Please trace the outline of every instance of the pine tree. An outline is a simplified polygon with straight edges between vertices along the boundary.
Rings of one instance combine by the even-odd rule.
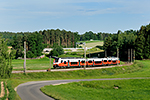
[[[136,55],[136,58],[139,59],[143,59],[144,57],[144,50],[145,42],[145,38],[142,30],[143,30],[144,27],[142,25],[140,32],[139,31],[135,44],[136,42],[135,47],[136,54],[135,52]]]

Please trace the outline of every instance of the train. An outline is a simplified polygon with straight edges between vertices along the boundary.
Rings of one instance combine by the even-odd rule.
[[[115,65],[120,64],[120,59],[117,57],[102,58],[90,58],[86,59],[82,58],[73,58],[69,57],[71,58],[54,58],[53,64],[53,68],[62,68],[77,67],[85,67],[83,66],[90,67],[102,66],[109,65]]]

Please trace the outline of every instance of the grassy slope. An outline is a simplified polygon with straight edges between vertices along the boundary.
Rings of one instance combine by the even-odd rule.
[[[150,71],[149,64],[150,66],[150,61],[146,60],[146,61],[139,61],[135,64],[131,66],[127,66],[111,68],[107,69],[93,70],[81,70],[77,71],[61,72],[49,72],[43,73],[45,72],[35,73],[29,73],[25,74],[21,73],[17,74],[12,74],[12,76],[9,80],[13,81],[12,82],[12,87],[15,87],[22,83],[24,83],[30,81],[34,81],[49,80],[66,79],[83,79],[100,78],[113,78],[134,77],[150,77]],[[143,64],[144,65],[139,64],[139,62],[142,62]]]
[[[150,72],[149,67],[148,68],[146,67],[142,68],[144,67],[138,62],[136,62],[136,63],[130,66],[126,66],[110,68],[106,69],[92,70],[79,70],[75,71],[61,72],[47,72],[31,73],[23,74],[25,73],[12,74],[11,80],[14,82],[14,87],[22,83],[29,81],[40,80],[38,81],[43,80],[50,80],[67,79],[83,79],[100,78],[117,78],[121,77],[119,78],[126,77],[150,77],[150,74],[146,74]]]
[[[65,85],[51,86],[53,85],[43,87],[41,90],[45,93],[54,97],[58,99],[67,100],[71,99],[78,100],[82,100],[84,99],[89,100],[93,99],[95,100],[104,99],[108,100],[112,99],[116,100],[117,99],[146,99],[150,98],[149,92],[150,88],[149,79],[132,79],[130,80],[114,80],[96,81],[88,82],[70,83]],[[131,67],[123,67],[124,72],[123,70],[122,72],[120,68],[113,68],[110,70],[105,70],[101,71],[108,74],[106,75],[102,75],[101,78],[104,77],[150,77],[150,68],[150,61],[148,60],[144,60],[146,61],[139,61],[143,63],[143,65],[138,65],[142,67],[138,67],[135,65]],[[113,88],[115,86],[119,86],[119,90],[118,88],[117,90]],[[135,67],[140,70],[136,70],[134,69]],[[116,72],[114,71],[118,71],[118,73]],[[143,67],[141,66],[145,66]],[[114,75],[111,75],[112,74]]]
[[[147,100],[150,98],[149,91],[150,93],[150,88],[149,79],[139,79],[141,80],[136,79],[134,80],[113,80],[109,81],[109,80],[100,81],[76,82],[63,85],[53,86],[53,85],[42,87],[41,90],[46,92],[49,95],[51,95],[57,99],[62,100],[117,100],[129,100],[138,99]],[[118,89],[114,89],[115,86],[117,86],[120,88]]]

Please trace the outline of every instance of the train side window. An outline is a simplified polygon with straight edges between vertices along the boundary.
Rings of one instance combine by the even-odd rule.
[[[88,60],[88,63],[92,63],[91,59],[89,62]]]
[[[77,64],[77,62],[71,62],[71,64]]]
[[[107,60],[104,60],[104,62],[107,62]]]
[[[66,61],[64,61],[64,64],[66,64]]]
[[[61,60],[61,63],[63,63],[63,60]]]
[[[112,61],[115,62],[117,61]]]
[[[85,61],[81,61],[81,63],[85,63]]]
[[[103,63],[100,61],[95,61],[95,63]]]

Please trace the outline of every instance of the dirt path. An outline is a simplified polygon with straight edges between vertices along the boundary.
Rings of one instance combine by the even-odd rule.
[[[1,91],[0,98],[2,98],[5,94],[4,89],[4,85],[2,80],[1,85]]]

